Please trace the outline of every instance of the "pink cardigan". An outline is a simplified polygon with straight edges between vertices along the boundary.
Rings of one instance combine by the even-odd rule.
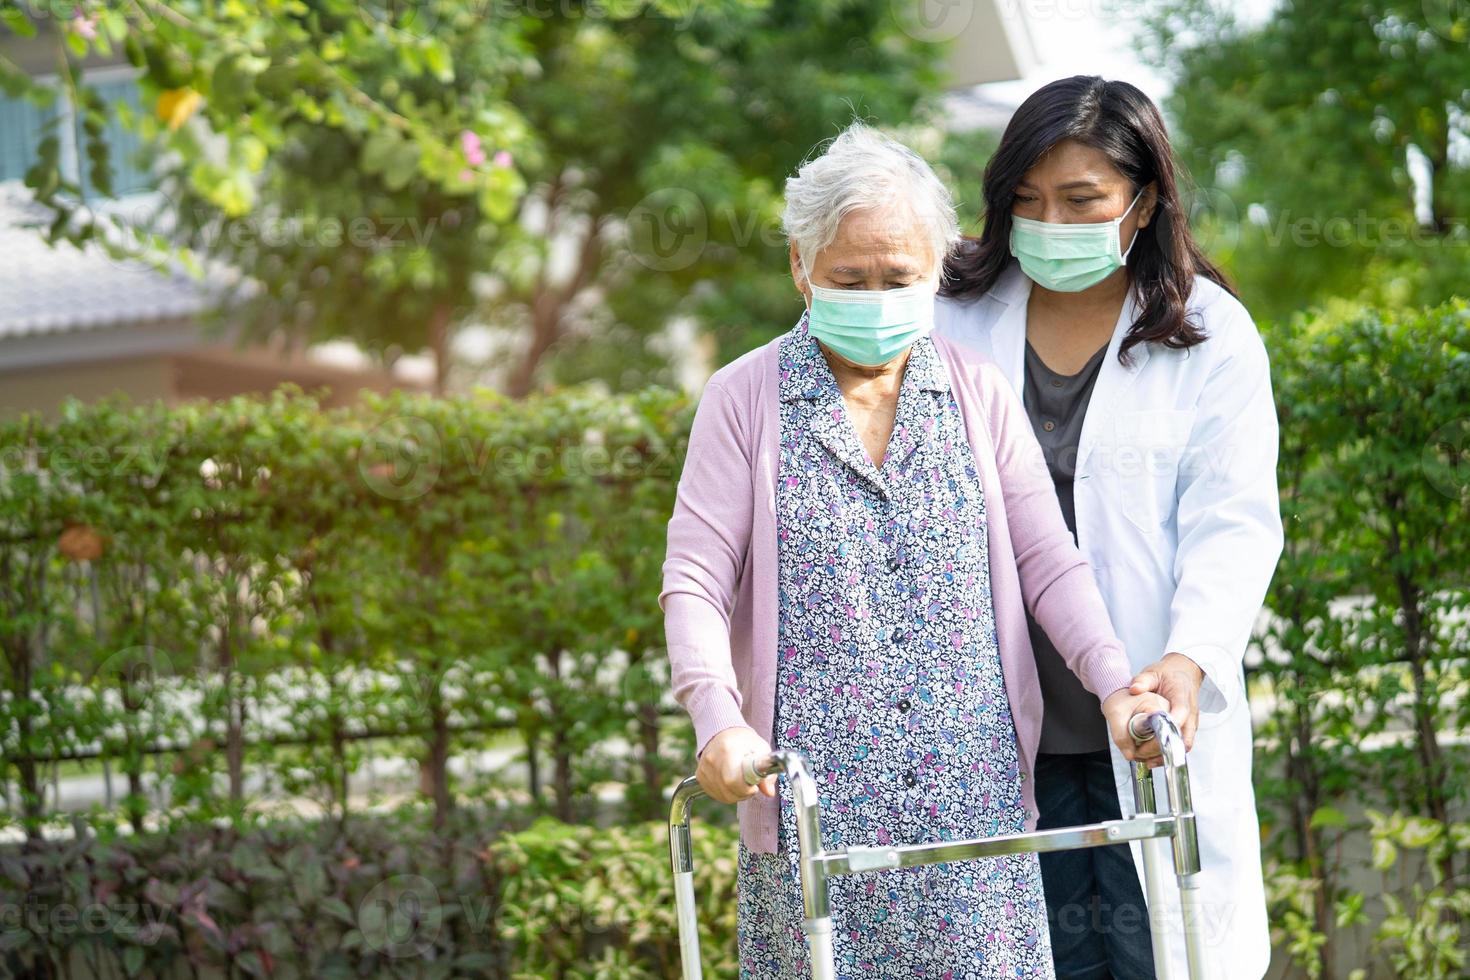
[[[663,609],[674,699],[691,715],[699,754],[717,732],[745,724],[773,744],[777,626],[777,551],[775,492],[779,455],[778,336],[714,372],[698,404],[668,532],[660,605]],[[1037,816],[1032,773],[1042,718],[1042,701],[1022,600],[1087,689],[1101,698],[1130,685],[1132,673],[1089,568],[1066,527],[1047,468],[1025,412],[998,366],[984,354],[931,335],[949,372],[985,493],[994,613],[1005,684],[1018,739],[1027,830],[1034,830]],[[775,853],[779,799],[757,794],[736,804],[741,838],[753,852]]]

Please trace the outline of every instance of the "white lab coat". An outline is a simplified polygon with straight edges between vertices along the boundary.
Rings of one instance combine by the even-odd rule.
[[[1241,980],[1260,978],[1269,966],[1270,946],[1251,771],[1252,731],[1244,690],[1243,656],[1283,543],[1276,479],[1277,427],[1266,350],[1249,314],[1239,301],[1210,281],[1197,276],[1189,306],[1208,339],[1185,352],[1150,343],[1131,348],[1132,365],[1120,365],[1116,351],[1137,313],[1132,294],[1124,305],[1095,384],[1080,435],[1074,489],[1078,545],[1092,567],[1111,617],[1136,672],[1169,652],[1181,652],[1200,664],[1206,675],[1200,694],[1200,723],[1188,761],[1200,844],[1205,954],[1215,978]],[[985,352],[997,361],[1019,396],[1023,389],[1026,311],[1031,282],[1013,261],[988,294],[964,300],[939,299],[935,332]],[[1186,977],[1177,888],[1169,875],[1167,908],[1149,910],[1155,939],[1167,944],[1174,976]],[[1121,813],[1135,812],[1130,767],[1114,745],[1112,752]],[[1160,769],[1155,771],[1157,800],[1162,809],[1166,798]],[[1143,882],[1141,846],[1133,843],[1134,861]]]

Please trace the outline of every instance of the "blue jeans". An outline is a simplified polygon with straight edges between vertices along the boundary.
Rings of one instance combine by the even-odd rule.
[[[1152,980],[1155,976],[1147,908],[1128,845],[1120,844],[1086,849],[1043,853],[1040,857],[1057,980]],[[1038,754],[1035,767],[1036,793],[1039,812],[1038,829],[1059,828],[1121,817],[1108,749],[1093,752],[1074,754]]]

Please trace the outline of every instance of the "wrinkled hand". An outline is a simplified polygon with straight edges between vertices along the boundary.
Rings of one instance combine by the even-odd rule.
[[[1135,677],[1129,690],[1136,695],[1152,691],[1168,700],[1168,712],[1182,735],[1186,750],[1192,749],[1199,716],[1198,695],[1204,679],[1204,672],[1194,661],[1180,653],[1170,653],[1143,670]]]
[[[1167,710],[1168,704],[1162,697],[1151,693],[1134,694],[1128,689],[1119,689],[1102,702],[1102,709],[1106,719],[1111,737],[1128,761],[1146,761],[1151,769],[1162,764],[1162,750],[1157,737],[1138,744],[1127,729],[1129,721],[1137,714],[1150,714],[1159,710]]]
[[[771,747],[753,728],[738,725],[722,730],[713,736],[699,755],[695,777],[708,796],[722,803],[736,803],[755,795],[758,790],[769,797],[776,797],[776,774],[767,775],[754,787],[744,781],[743,761],[749,754],[770,754]]]

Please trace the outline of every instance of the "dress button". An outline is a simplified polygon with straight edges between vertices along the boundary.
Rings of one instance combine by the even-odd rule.
[[[897,630],[893,632],[892,642],[896,645],[903,645],[908,640],[908,634],[902,630]]]
[[[1050,383],[1052,387],[1057,388],[1061,388],[1063,384],[1062,381],[1053,379]]]
[[[888,560],[888,568],[890,572],[897,572],[901,565],[901,560],[896,555]]]
[[[899,700],[898,705],[899,709],[903,711],[908,711],[911,707],[911,702],[906,698]]]
[[[1048,420],[1043,422],[1043,429],[1048,432],[1053,431],[1055,427],[1055,422]]]
[[[916,784],[916,778],[911,772],[904,775],[904,782],[911,787]]]

